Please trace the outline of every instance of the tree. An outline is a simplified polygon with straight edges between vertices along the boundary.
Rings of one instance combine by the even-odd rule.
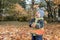
[[[32,0],[32,10],[34,5],[34,0]]]
[[[26,4],[25,0],[23,0],[18,3],[24,8],[27,6],[25,6]]]
[[[0,0],[0,2],[0,14],[1,12],[2,5]]]

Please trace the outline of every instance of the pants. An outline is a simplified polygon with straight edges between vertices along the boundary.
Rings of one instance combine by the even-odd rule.
[[[42,35],[38,35],[34,36],[32,34],[32,40],[42,40]]]

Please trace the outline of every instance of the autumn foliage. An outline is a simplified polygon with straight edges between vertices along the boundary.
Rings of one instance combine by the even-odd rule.
[[[0,25],[0,40],[31,40],[31,33],[30,33],[32,29],[29,27],[27,26],[29,25],[18,26],[18,27],[14,25],[8,25],[10,24],[6,25]],[[45,27],[45,34],[43,35],[43,39],[46,40],[60,40],[60,25],[58,24],[46,24]]]

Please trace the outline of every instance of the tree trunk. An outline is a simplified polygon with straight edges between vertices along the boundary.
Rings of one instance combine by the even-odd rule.
[[[32,0],[32,10],[34,5],[34,0]]]

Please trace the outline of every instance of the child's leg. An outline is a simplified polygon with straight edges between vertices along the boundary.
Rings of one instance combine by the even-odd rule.
[[[36,36],[33,36],[32,34],[32,40],[36,40]]]
[[[42,35],[37,35],[36,38],[36,40],[43,40],[42,37]]]

